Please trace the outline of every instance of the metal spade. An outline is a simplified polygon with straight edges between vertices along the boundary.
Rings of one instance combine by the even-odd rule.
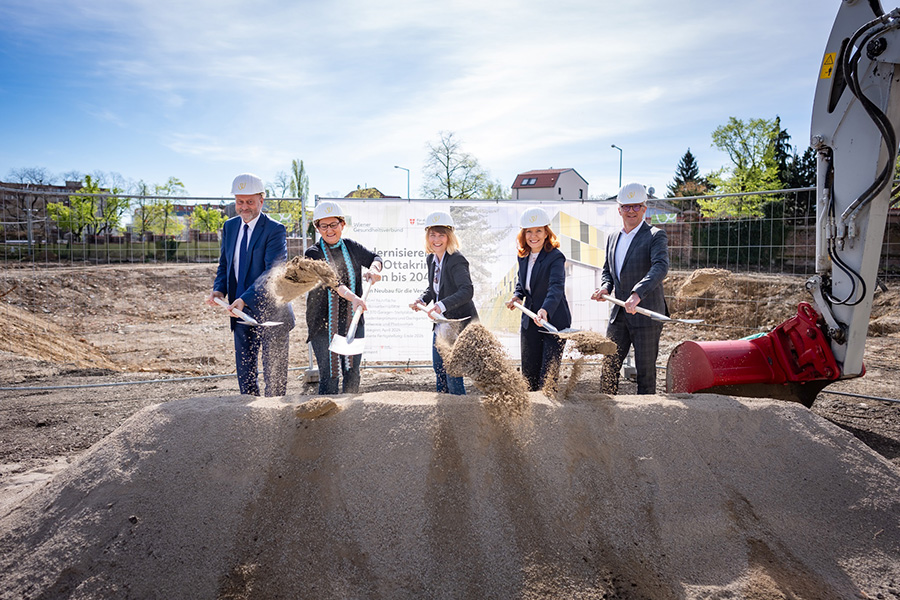
[[[329,346],[330,351],[338,354],[350,356],[362,354],[365,347],[365,338],[355,339],[356,330],[363,311],[359,306],[354,312],[346,337],[335,334]],[[372,286],[372,282],[367,282],[364,291],[362,299],[365,303]]]
[[[261,326],[268,327],[282,325],[283,322],[266,321],[261,323],[259,322],[242,311],[238,309],[231,309],[232,312],[239,317],[238,323],[250,326]],[[230,308],[230,304],[223,298],[215,296],[214,301],[221,306],[226,309]]]

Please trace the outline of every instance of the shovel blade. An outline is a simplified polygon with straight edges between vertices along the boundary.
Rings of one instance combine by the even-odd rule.
[[[363,353],[365,346],[365,338],[354,339],[348,343],[346,337],[338,335],[334,335],[329,346],[329,351],[339,354],[349,356],[358,355]]]
[[[568,334],[580,332],[580,329],[568,328],[554,331],[544,330],[540,330],[541,333],[552,335]]]
[[[271,321],[261,322],[252,322],[241,320],[237,320],[238,324],[249,326],[254,326],[271,327],[281,325],[284,323],[282,322],[275,322]]]

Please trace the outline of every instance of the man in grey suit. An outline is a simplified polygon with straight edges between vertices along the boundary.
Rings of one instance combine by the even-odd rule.
[[[648,225],[644,219],[647,207],[647,195],[643,185],[636,183],[629,183],[622,187],[617,197],[618,210],[623,222],[623,229],[608,238],[606,256],[601,278],[601,286],[592,296],[593,300],[606,301],[601,297],[614,291],[614,297],[626,303],[624,309],[615,303],[612,307],[606,336],[617,344],[617,355],[604,357],[602,377],[604,389],[614,394],[618,392],[619,370],[632,345],[634,350],[638,394],[656,394],[656,368],[662,324],[636,312],[637,306],[668,315],[662,284],[669,267],[667,236],[664,230]]]

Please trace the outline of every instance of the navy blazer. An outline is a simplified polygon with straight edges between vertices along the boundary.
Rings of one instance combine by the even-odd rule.
[[[287,257],[286,232],[285,226],[264,215],[260,214],[259,219],[253,230],[249,243],[249,259],[242,260],[240,267],[245,276],[246,288],[239,294],[246,306],[242,311],[259,321],[270,320],[281,321],[294,328],[294,315],[290,303],[278,304],[266,289],[266,278],[262,276],[268,273],[275,265],[285,262]],[[220,257],[213,289],[226,295],[230,302],[234,302],[238,296],[238,284],[234,272],[235,247],[243,222],[240,217],[236,216],[226,221],[223,227]],[[231,325],[234,329],[236,319],[232,318]]]
[[[435,261],[435,254],[428,254],[426,258],[428,274],[428,288],[420,295],[419,300],[426,305],[432,302],[442,302],[445,309],[443,316],[452,319],[470,317],[472,318],[461,323],[463,328],[471,322],[478,319],[477,311],[473,301],[474,290],[469,271],[469,263],[461,253],[456,252],[452,254],[445,253],[442,263],[439,295],[435,292],[433,284],[434,279]]]
[[[559,249],[555,248],[548,253],[544,248],[540,252],[533,267],[530,282],[531,291],[529,294],[525,289],[529,255],[518,258],[518,278],[515,288],[515,295],[522,299],[525,307],[536,313],[542,308],[547,312],[549,323],[561,330],[571,326],[571,315],[565,293],[565,256]],[[532,319],[523,313],[521,324],[522,330],[537,326]]]
[[[620,274],[614,274],[616,246],[622,230],[609,237],[607,241],[606,257],[601,278],[601,287],[611,291],[616,299],[626,301],[634,291],[641,299],[639,306],[646,309],[668,315],[662,283],[668,271],[669,265],[666,231],[642,222],[629,247]],[[609,321],[614,322],[622,313],[628,321],[630,326],[638,327],[656,325],[654,321],[642,315],[630,315],[618,305],[612,304]]]

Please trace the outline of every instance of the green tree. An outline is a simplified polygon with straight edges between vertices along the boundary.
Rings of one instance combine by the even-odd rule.
[[[141,236],[150,231],[151,215],[152,211],[150,209],[152,202],[150,185],[141,180],[135,185],[134,194],[136,197],[133,201],[132,226],[137,232]]]
[[[487,192],[491,190],[491,182],[486,171],[481,167],[477,159],[471,155],[462,151],[461,144],[455,137],[454,132],[439,132],[440,139],[436,144],[427,144],[428,152],[424,169],[425,180],[421,189],[425,198],[441,198],[466,199],[487,197]]]
[[[726,194],[781,189],[783,185],[779,177],[779,169],[775,159],[776,140],[781,130],[779,120],[751,119],[745,122],[730,116],[728,124],[719,127],[712,133],[713,145],[727,153],[732,163],[731,168],[723,168],[711,174],[709,180],[720,193]],[[762,197],[737,195],[720,198],[702,199],[698,201],[704,216],[762,216],[762,206],[765,201]]]
[[[266,202],[266,211],[269,216],[284,225],[289,233],[296,233],[301,229],[303,200],[308,200],[309,181],[303,161],[295,159],[292,162],[290,174],[280,172],[276,177],[275,189],[281,192],[281,199],[269,197]],[[308,231],[315,231],[311,224],[312,212],[307,210],[308,224]],[[283,199],[288,192],[291,199]]]
[[[165,184],[153,184],[152,197],[149,204],[144,206],[145,217],[147,225],[146,229],[156,234],[160,234],[164,237],[168,235],[178,235],[184,230],[184,224],[179,221],[175,214],[175,206],[174,197],[187,195],[183,182],[174,177],[170,177]]]
[[[308,200],[309,188],[309,179],[303,161],[294,159],[291,167],[290,190],[292,197]]]
[[[689,147],[677,165],[676,172],[673,182],[668,185],[668,198],[692,197],[705,195],[712,191],[713,185],[705,178],[700,176],[699,166]],[[682,201],[679,206],[683,210],[696,209],[696,201]]]
[[[77,195],[70,195],[67,203],[48,203],[48,212],[51,219],[55,221],[60,229],[72,232],[75,236],[80,237],[85,233],[92,234],[111,232],[120,227],[124,214],[130,206],[128,200],[115,195],[123,191],[117,188],[105,191],[92,176],[86,175]]]
[[[302,209],[304,202],[307,207],[309,203],[309,178],[302,160],[293,159],[292,163],[291,172],[291,192],[294,197],[302,199],[295,208],[293,215],[297,231],[301,230],[302,218]],[[306,237],[314,237],[315,233],[315,229],[312,223],[312,211],[307,209],[307,228]]]
[[[511,198],[511,190],[509,186],[505,186],[501,180],[497,178],[497,180],[490,181],[489,180],[482,193],[482,197],[486,199],[491,199],[506,200]]]
[[[192,229],[196,229],[203,233],[210,233],[217,232],[221,229],[226,218],[225,214],[220,209],[213,207],[206,208],[201,205],[197,205],[194,209],[190,217],[190,225]]]

